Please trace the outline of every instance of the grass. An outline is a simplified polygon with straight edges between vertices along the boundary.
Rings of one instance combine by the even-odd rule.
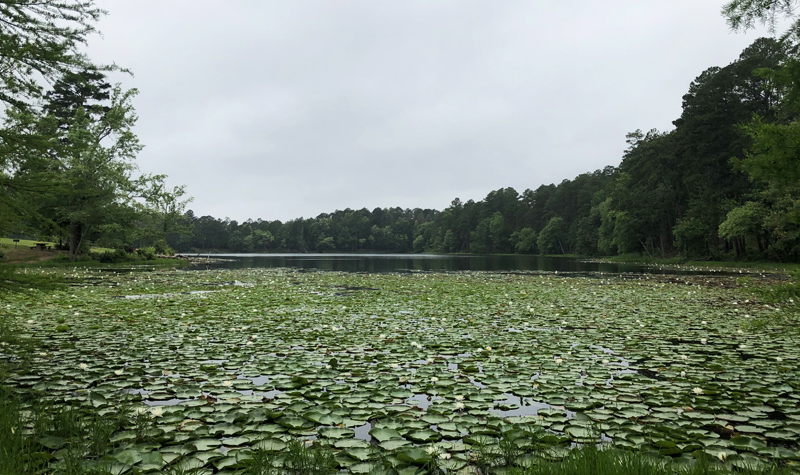
[[[731,468],[709,457],[686,464],[662,459],[656,454],[610,449],[604,450],[593,445],[587,445],[580,449],[572,450],[566,458],[558,462],[552,462],[541,460],[527,468],[516,468],[510,471],[510,475],[574,475],[597,474],[620,475],[721,475],[731,473]],[[747,475],[765,474],[770,475],[788,475],[794,472],[787,468],[779,468],[763,464],[757,466],[743,462],[736,467],[736,474]]]
[[[52,241],[34,240],[28,240],[22,239],[15,243],[12,238],[0,238],[0,247],[12,248],[21,248],[28,247],[26,248],[34,247],[35,243],[39,243],[43,242],[50,246],[54,246],[56,244]]]
[[[780,270],[785,271],[800,270],[800,264],[796,263],[782,263],[767,261],[697,261],[682,257],[657,258],[634,253],[630,253],[621,255],[601,258],[611,262],[677,266],[686,267],[719,268],[751,269],[756,270]]]

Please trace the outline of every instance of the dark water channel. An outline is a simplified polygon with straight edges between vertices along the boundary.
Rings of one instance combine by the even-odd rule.
[[[709,270],[697,271],[636,264],[603,262],[576,258],[522,255],[446,255],[424,254],[209,254],[204,254],[199,257],[209,257],[209,262],[200,261],[192,266],[196,269],[227,268],[231,269],[252,268],[291,268],[333,271],[377,273],[400,272],[436,272],[481,271],[582,273],[591,274],[602,273],[617,274],[621,273],[656,274],[709,274]]]

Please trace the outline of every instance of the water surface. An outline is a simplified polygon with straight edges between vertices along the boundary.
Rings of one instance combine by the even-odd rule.
[[[213,260],[206,263],[201,261],[192,266],[196,269],[219,268],[291,268],[351,272],[381,273],[400,272],[508,271],[574,273],[640,273],[683,274],[712,273],[708,270],[699,271],[624,263],[601,262],[577,258],[527,255],[448,255],[426,254],[316,254],[309,253],[255,254],[243,254],[202,254]],[[213,259],[225,259],[216,263]]]

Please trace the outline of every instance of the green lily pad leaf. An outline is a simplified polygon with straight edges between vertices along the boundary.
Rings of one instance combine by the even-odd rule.
[[[418,447],[414,447],[412,448],[407,448],[400,450],[397,454],[398,460],[416,465],[422,465],[431,460],[431,456],[425,449]]]
[[[298,429],[311,427],[312,425],[309,421],[301,417],[289,416],[284,416],[275,420],[275,422],[288,428],[293,429]]]
[[[66,442],[64,438],[55,436],[48,436],[40,438],[37,442],[48,449],[55,450],[59,449],[64,446]]]
[[[341,449],[352,448],[369,448],[370,444],[364,440],[358,439],[352,438],[354,439],[342,439],[338,440],[334,443],[334,447]]]
[[[377,466],[375,462],[371,463],[363,462],[365,463],[359,463],[351,466],[347,469],[351,472],[349,473],[358,474],[369,474],[373,472]]]
[[[437,424],[450,421],[450,418],[447,417],[440,414],[429,413],[424,415],[419,419],[430,424]]]
[[[99,407],[108,405],[107,399],[101,394],[97,392],[92,392],[89,396],[89,400],[94,407]]]
[[[200,452],[204,452],[222,445],[222,441],[215,439],[200,439],[189,442],[194,447],[196,451]]]
[[[763,427],[759,427],[751,425],[739,425],[735,427],[735,431],[743,433],[748,433],[761,434],[767,431]]]
[[[582,439],[596,438],[596,432],[589,428],[580,426],[576,426],[572,425],[565,428],[565,432],[573,438]]]
[[[142,460],[139,462],[138,467],[141,470],[145,471],[156,470],[160,470],[165,464],[163,457],[159,452],[150,452],[141,454]]]
[[[333,428],[322,428],[319,432],[322,437],[337,439],[345,438],[349,438],[353,437],[355,433],[353,429],[345,428],[335,427]]]
[[[415,442],[420,442],[420,443],[437,441],[441,439],[441,435],[437,432],[427,429],[426,429],[409,432],[405,437]]]
[[[335,426],[343,423],[343,417],[337,415],[331,414],[326,414],[318,412],[311,412],[304,414],[305,418],[321,425]]]
[[[378,445],[385,450],[392,451],[400,447],[402,447],[412,444],[408,440],[402,439],[389,439],[391,440],[386,440],[379,443]]]
[[[372,456],[373,452],[373,448],[361,447],[355,447],[343,449],[343,453],[357,460],[362,462],[368,460]]]
[[[124,450],[114,456],[116,460],[123,464],[134,465],[142,461],[142,454],[138,451],[134,449],[127,449],[129,450]]]
[[[391,429],[373,428],[369,433],[372,437],[381,442],[386,441],[392,439],[397,439],[401,438],[401,434],[396,431]]]
[[[233,437],[227,438],[222,439],[222,444],[226,446],[235,447],[243,445],[249,443],[250,439],[243,437]]]
[[[287,445],[286,443],[278,439],[265,439],[256,443],[253,448],[257,450],[263,450],[269,452],[276,452],[281,451],[285,449]]]

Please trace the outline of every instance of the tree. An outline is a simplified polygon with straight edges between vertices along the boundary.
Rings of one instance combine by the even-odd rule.
[[[778,22],[780,19],[794,20],[786,34],[796,34],[800,28],[800,23],[797,19],[797,10],[800,3],[796,0],[732,0],[723,6],[722,13],[731,28],[735,30],[745,30],[754,28],[758,24],[767,25],[774,33]]]
[[[52,190],[54,184],[37,176],[17,173],[22,165],[19,158],[45,154],[49,146],[48,140],[31,127],[24,125],[35,122],[30,115],[32,107],[42,98],[46,87],[67,74],[94,68],[80,50],[94,30],[94,25],[106,12],[94,6],[94,0],[44,0],[38,1],[0,0],[0,104],[0,116],[6,120],[6,126],[0,129],[0,233],[6,233],[14,226],[30,221],[35,212],[30,204],[41,194]],[[109,71],[115,67],[101,67]]]
[[[800,60],[795,56],[789,56],[782,60],[759,71],[760,76],[783,88],[784,100],[776,106],[777,112],[773,114],[758,113],[743,129],[745,133],[752,141],[752,145],[746,152],[744,158],[732,160],[735,167],[745,172],[754,183],[762,187],[762,191],[755,196],[760,201],[745,203],[732,210],[719,228],[719,235],[731,239],[743,239],[743,233],[762,227],[769,232],[764,239],[771,258],[800,260],[800,170],[800,155],[797,150],[800,143],[800,122],[797,118],[800,113]],[[796,0],[733,0],[723,6],[723,14],[732,28],[736,30],[746,30],[754,27],[756,23],[768,24],[774,33],[778,19],[784,18],[793,22],[782,36],[782,43],[796,52],[800,38],[800,16],[796,13],[800,3]]]
[[[145,201],[142,211],[145,224],[142,238],[156,244],[166,246],[167,240],[177,235],[183,235],[190,234],[192,229],[191,224],[182,218],[187,206],[193,199],[190,197],[183,199],[186,194],[186,189],[185,185],[175,186],[169,191],[164,183],[165,175],[156,175],[154,176],[145,176],[136,181],[137,188],[142,190]]]
[[[549,220],[546,226],[539,233],[537,241],[537,246],[541,254],[566,254],[566,250],[564,246],[566,239],[565,223],[562,217],[555,216]]]
[[[29,155],[21,159],[19,174],[47,179],[60,184],[48,193],[39,197],[40,213],[51,220],[69,242],[69,256],[74,261],[84,250],[84,243],[120,219],[120,211],[133,206],[134,199],[142,193],[130,176],[136,167],[133,161],[142,147],[131,130],[137,119],[130,101],[137,90],[123,91],[120,86],[114,87],[108,96],[109,103],[105,105],[91,105],[88,100],[98,97],[102,99],[106,94],[96,94],[106,88],[105,77],[68,74],[58,81],[44,109],[46,115],[34,116],[21,111],[11,118],[35,118],[34,130],[47,139],[46,158]],[[74,91],[83,91],[75,96]]]
[[[522,229],[511,234],[510,240],[514,247],[515,253],[526,254],[532,254],[536,252],[537,233],[531,228],[522,228]]]
[[[44,84],[76,70],[84,70],[90,65],[87,59],[80,51],[80,47],[86,44],[87,36],[95,31],[94,24],[107,12],[94,6],[94,0],[42,0],[38,1],[0,0],[0,79],[0,101],[18,107],[25,107],[42,95]]]

